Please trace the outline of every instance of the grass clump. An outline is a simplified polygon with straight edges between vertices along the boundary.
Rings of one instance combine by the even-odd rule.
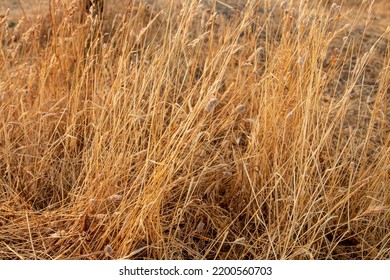
[[[390,258],[389,229],[390,220],[389,99],[390,64],[389,53],[389,28],[378,34],[372,33],[370,18],[358,21],[375,6],[364,3],[360,5],[285,1],[249,1],[236,9],[227,1],[216,1],[211,6],[193,1],[163,1],[155,5],[129,2],[118,15],[113,7],[106,5],[104,19],[88,15],[84,21],[76,1],[53,1],[48,16],[22,20],[13,29],[7,25],[7,16],[0,21],[0,95],[1,134],[0,139],[0,259],[103,259],[107,258],[152,259],[386,259]]]

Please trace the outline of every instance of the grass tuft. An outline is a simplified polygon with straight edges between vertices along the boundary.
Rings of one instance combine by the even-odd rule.
[[[158,1],[154,4],[134,1],[113,1],[106,4],[103,17],[84,14],[76,1],[50,1],[46,14],[39,16],[25,6],[22,13],[28,13],[14,23],[16,15],[7,11],[0,20],[0,259],[390,259],[390,115],[389,96],[390,64],[389,29],[384,24],[387,1],[346,1],[332,4],[325,1],[212,1],[211,5],[195,1]]]

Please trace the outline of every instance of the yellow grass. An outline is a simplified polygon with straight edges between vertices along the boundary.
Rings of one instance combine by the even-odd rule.
[[[118,15],[118,6],[107,4],[103,21],[89,16],[84,23],[76,1],[53,1],[41,16],[34,14],[10,27],[11,20],[5,14],[0,20],[0,259],[390,259],[390,138],[389,85],[390,77],[389,30],[383,25],[385,14],[377,13],[382,29],[375,29],[375,13],[384,9],[387,1],[347,1],[338,7],[324,1],[287,1],[285,5],[275,1],[249,1],[244,9],[234,10],[230,1],[217,1],[210,6],[189,1],[160,1],[152,6],[143,2],[123,5]]]

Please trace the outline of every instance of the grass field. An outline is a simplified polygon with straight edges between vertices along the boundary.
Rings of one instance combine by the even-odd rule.
[[[346,1],[337,4],[325,1],[169,1],[107,1],[103,18],[84,15],[78,1],[20,1],[1,1],[0,13],[0,259],[390,259],[390,18],[388,1]]]

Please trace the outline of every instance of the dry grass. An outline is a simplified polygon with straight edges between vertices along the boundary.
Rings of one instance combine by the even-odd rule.
[[[389,85],[390,77],[389,30],[374,30],[371,15],[386,5],[386,1],[376,3],[371,10],[369,1],[354,6],[345,2],[340,9],[328,3],[299,2],[280,8],[280,2],[250,1],[242,11],[235,11],[220,2],[214,7],[224,12],[216,16],[212,7],[208,9],[192,0],[171,6],[167,0],[152,7],[144,3],[128,4],[118,16],[112,6],[106,7],[104,22],[91,18],[81,23],[77,5],[66,1],[61,5],[53,2],[48,16],[22,20],[14,27],[8,27],[7,17],[0,18],[0,150],[0,259],[7,259],[265,259],[390,259],[390,138]]]

